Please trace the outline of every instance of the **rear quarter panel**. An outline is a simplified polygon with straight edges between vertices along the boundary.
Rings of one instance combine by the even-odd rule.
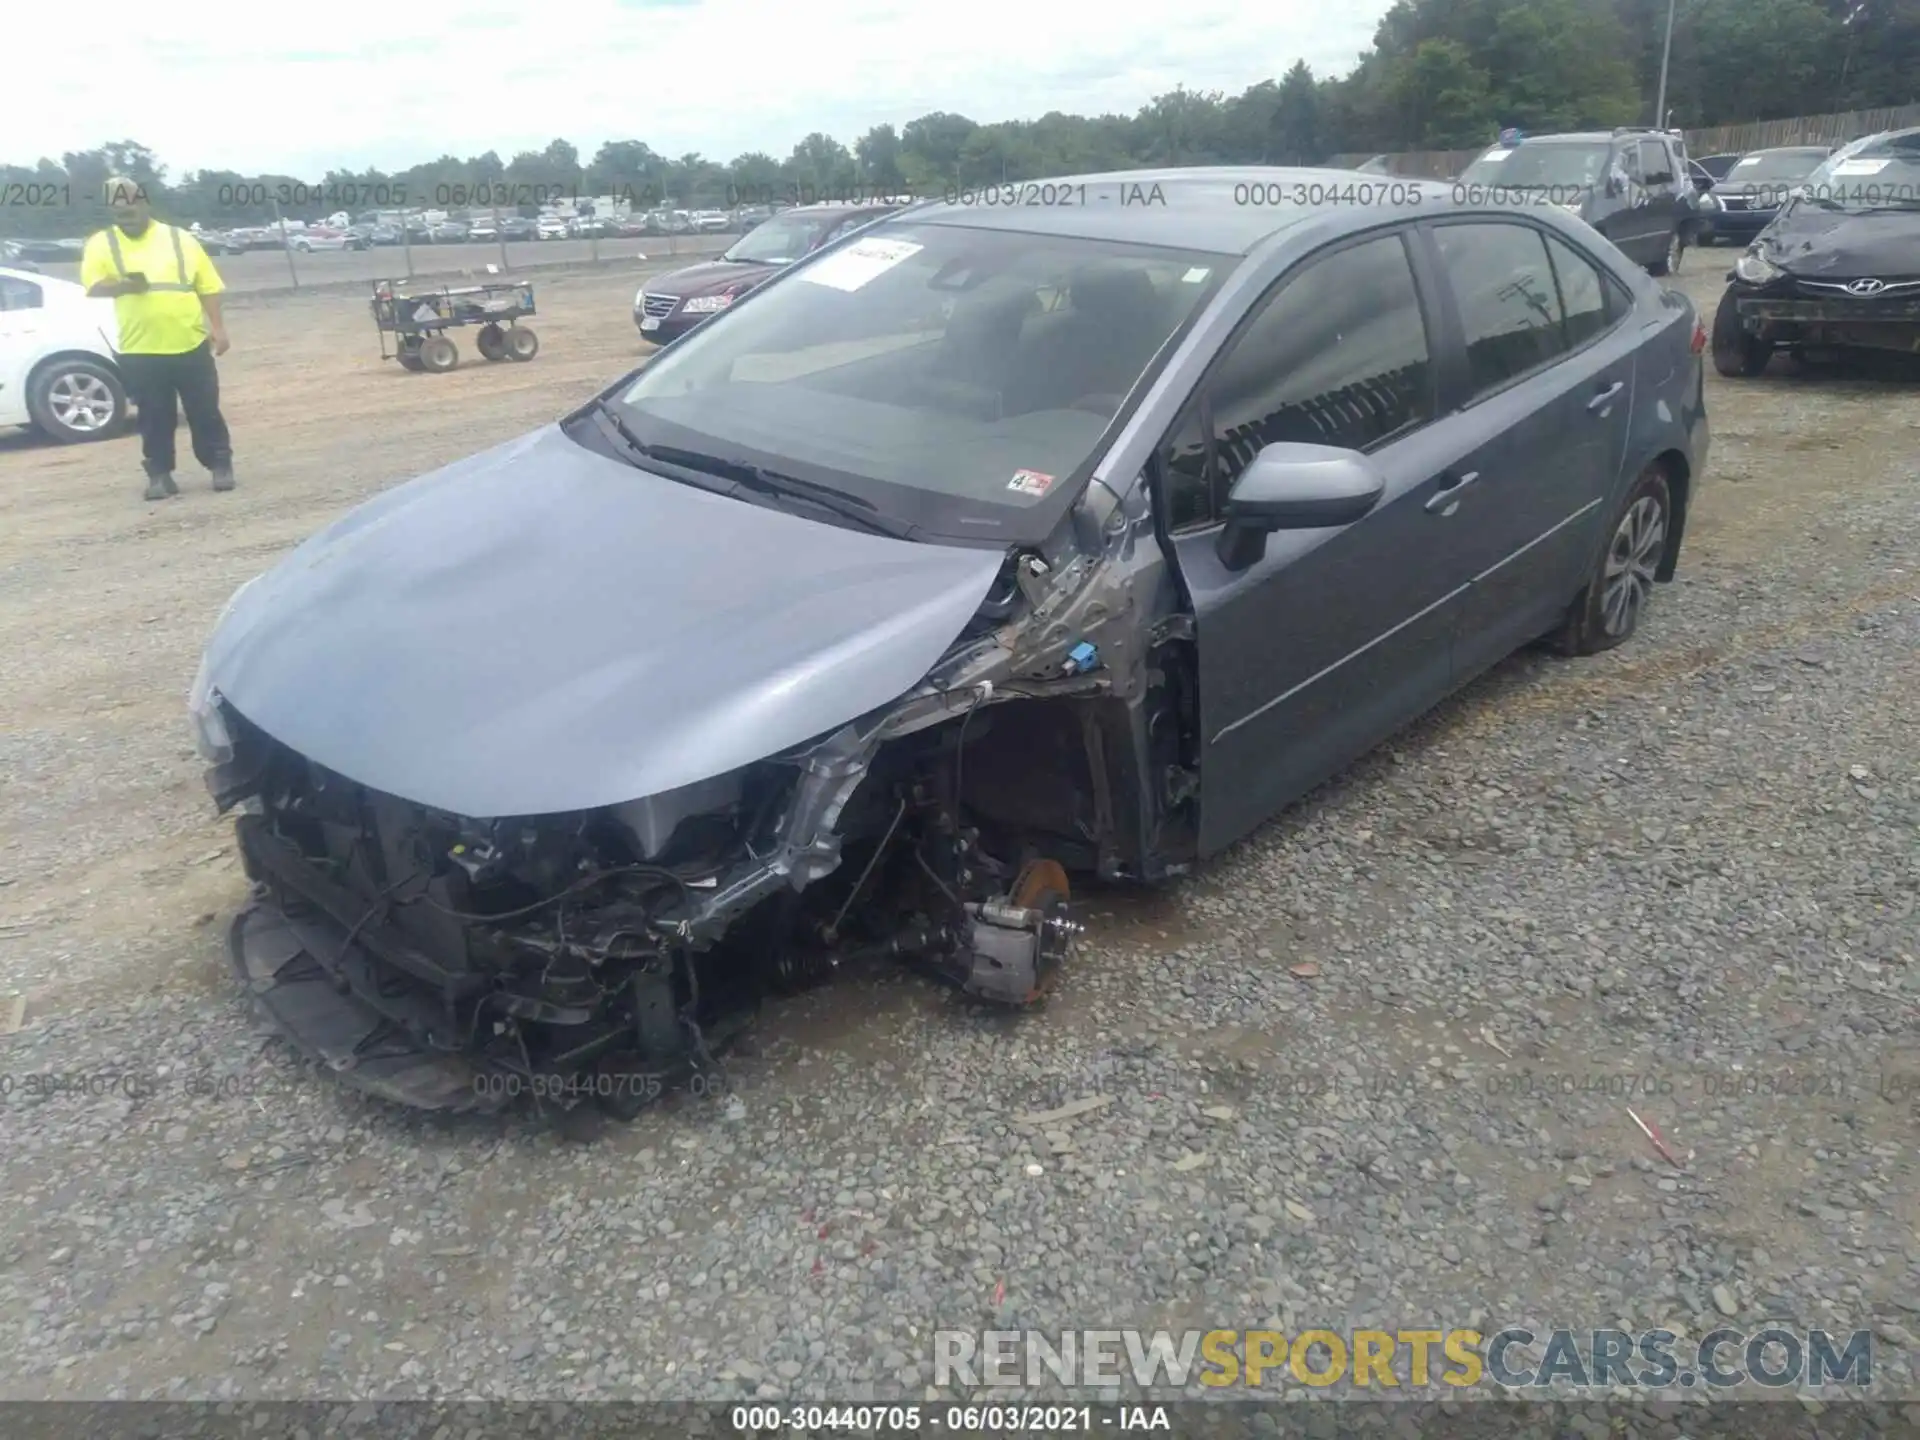
[[[1704,394],[1704,356],[1692,354],[1692,338],[1699,315],[1687,296],[1649,280],[1652,295],[1642,291],[1641,315],[1630,322],[1641,328],[1641,342],[1636,352],[1632,417],[1620,475],[1616,479],[1616,495],[1622,497],[1642,471],[1659,459],[1678,460],[1680,473],[1669,477],[1680,481],[1674,496],[1676,521],[1661,578],[1670,578],[1678,557],[1688,512],[1708,460],[1711,439]]]

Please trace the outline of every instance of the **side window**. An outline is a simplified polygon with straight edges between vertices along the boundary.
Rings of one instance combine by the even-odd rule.
[[[1167,493],[1168,527],[1176,532],[1209,524],[1216,516],[1209,476],[1207,439],[1197,406],[1191,408],[1169,437],[1163,451],[1162,472]]]
[[[1546,241],[1565,319],[1565,332],[1569,348],[1577,347],[1605,331],[1610,326],[1608,293],[1605,279],[1593,263],[1564,242],[1549,236]]]
[[[1568,347],[1559,293],[1542,233],[1526,225],[1496,222],[1439,225],[1434,232],[1444,266],[1460,309],[1475,399],[1564,354]]]
[[[1639,145],[1627,144],[1619,148],[1619,164],[1623,172],[1630,181],[1640,183],[1645,179],[1641,162]]]
[[[42,308],[42,288],[34,283],[9,276],[0,276],[0,311],[10,312]]]
[[[1205,383],[1195,416],[1176,431],[1163,458],[1171,514],[1195,525],[1218,517],[1235,480],[1264,446],[1277,442],[1304,442],[1366,451],[1434,418],[1430,352],[1412,271],[1402,238],[1392,235],[1358,244],[1316,260],[1284,279]]]
[[[1644,140],[1639,143],[1641,172],[1646,184],[1670,183],[1673,178],[1673,166],[1664,143],[1657,140]]]

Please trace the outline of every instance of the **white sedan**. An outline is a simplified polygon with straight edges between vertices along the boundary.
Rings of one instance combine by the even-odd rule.
[[[117,362],[118,329],[112,300],[89,297],[77,283],[20,269],[0,268],[0,426],[27,425],[64,444],[100,439],[119,433],[129,416],[129,403]]]

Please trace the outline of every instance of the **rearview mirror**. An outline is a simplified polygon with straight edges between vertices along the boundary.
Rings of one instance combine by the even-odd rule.
[[[1278,531],[1331,528],[1352,524],[1372,511],[1385,491],[1385,479],[1365,456],[1354,450],[1303,443],[1275,443],[1264,447],[1237,479],[1228,498],[1218,554],[1228,570],[1242,570],[1264,556],[1267,536]]]

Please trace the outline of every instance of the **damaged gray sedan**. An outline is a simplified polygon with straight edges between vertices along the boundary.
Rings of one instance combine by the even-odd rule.
[[[559,422],[399,487],[353,511],[236,594],[217,624],[190,701],[216,804],[235,811],[252,896],[230,933],[236,969],[282,1029],[351,1084],[418,1107],[490,1109],[523,1092],[629,1112],[710,1057],[763,993],[812,983],[860,957],[912,962],[985,1001],[1022,1006],[1042,995],[1074,939],[1068,876],[1155,883],[1220,850],[1517,646],[1547,635],[1578,654],[1632,634],[1656,581],[1671,578],[1707,438],[1693,309],[1559,212],[1457,207],[1437,185],[1392,181],[1372,204],[1343,203],[1346,174],[1195,169],[1010,186],[1011,202],[919,205],[811,256]]]

